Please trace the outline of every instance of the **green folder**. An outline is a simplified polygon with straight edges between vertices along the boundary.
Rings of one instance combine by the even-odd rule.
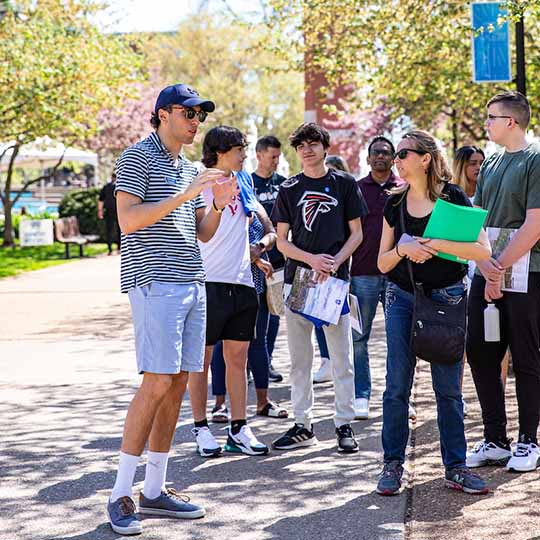
[[[426,238],[441,239],[462,242],[476,242],[487,216],[487,210],[458,205],[445,201],[439,198],[437,200],[427,225],[423,236]],[[440,251],[437,256],[454,262],[467,263],[467,260]]]

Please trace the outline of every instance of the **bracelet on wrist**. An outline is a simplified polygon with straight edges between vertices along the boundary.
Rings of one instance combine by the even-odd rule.
[[[225,208],[219,209],[216,204],[215,200],[214,198],[212,205],[212,207],[216,212],[221,214]]]
[[[405,256],[406,255],[401,255],[399,252],[398,248],[398,244],[396,244],[395,247],[396,254],[401,258],[404,258]]]

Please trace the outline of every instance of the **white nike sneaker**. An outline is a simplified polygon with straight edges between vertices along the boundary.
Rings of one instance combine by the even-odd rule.
[[[475,468],[490,465],[504,465],[512,455],[511,451],[499,446],[492,442],[488,442],[484,440],[475,445],[472,451],[467,452],[466,457],[466,465],[470,468]]]
[[[313,376],[313,383],[320,383],[332,381],[332,376],[330,360],[329,358],[324,358],[324,356],[321,360],[321,364],[319,369]]]
[[[356,398],[354,402],[355,419],[368,419],[369,415],[369,400],[365,398]]]
[[[191,430],[196,439],[198,453],[203,457],[217,457],[221,455],[222,451],[222,447],[217,442],[207,426],[198,428],[196,427]]]
[[[512,456],[506,465],[506,469],[509,471],[518,472],[524,472],[536,470],[540,464],[540,448],[537,444],[531,443],[526,443],[518,442],[515,447]]]
[[[229,427],[227,442],[225,446],[225,451],[235,453],[244,453],[250,455],[265,455],[269,453],[269,448],[265,445],[257,440],[250,427],[245,424],[236,435],[233,435]]]

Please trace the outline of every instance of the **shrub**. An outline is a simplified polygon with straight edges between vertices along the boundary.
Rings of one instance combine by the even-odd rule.
[[[105,227],[103,221],[98,220],[97,215],[97,204],[100,188],[91,188],[84,190],[71,191],[64,196],[59,206],[59,213],[60,217],[76,216],[78,218],[80,231],[83,234],[98,234],[103,242],[105,235]]]

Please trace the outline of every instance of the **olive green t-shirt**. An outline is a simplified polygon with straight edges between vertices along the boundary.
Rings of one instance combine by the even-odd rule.
[[[502,151],[491,155],[483,164],[478,179],[474,201],[474,205],[488,210],[485,227],[520,228],[525,221],[527,209],[540,209],[540,145],[534,143],[527,146],[523,151],[513,152]],[[538,244],[533,249],[531,253],[529,272],[540,272],[540,250]]]

